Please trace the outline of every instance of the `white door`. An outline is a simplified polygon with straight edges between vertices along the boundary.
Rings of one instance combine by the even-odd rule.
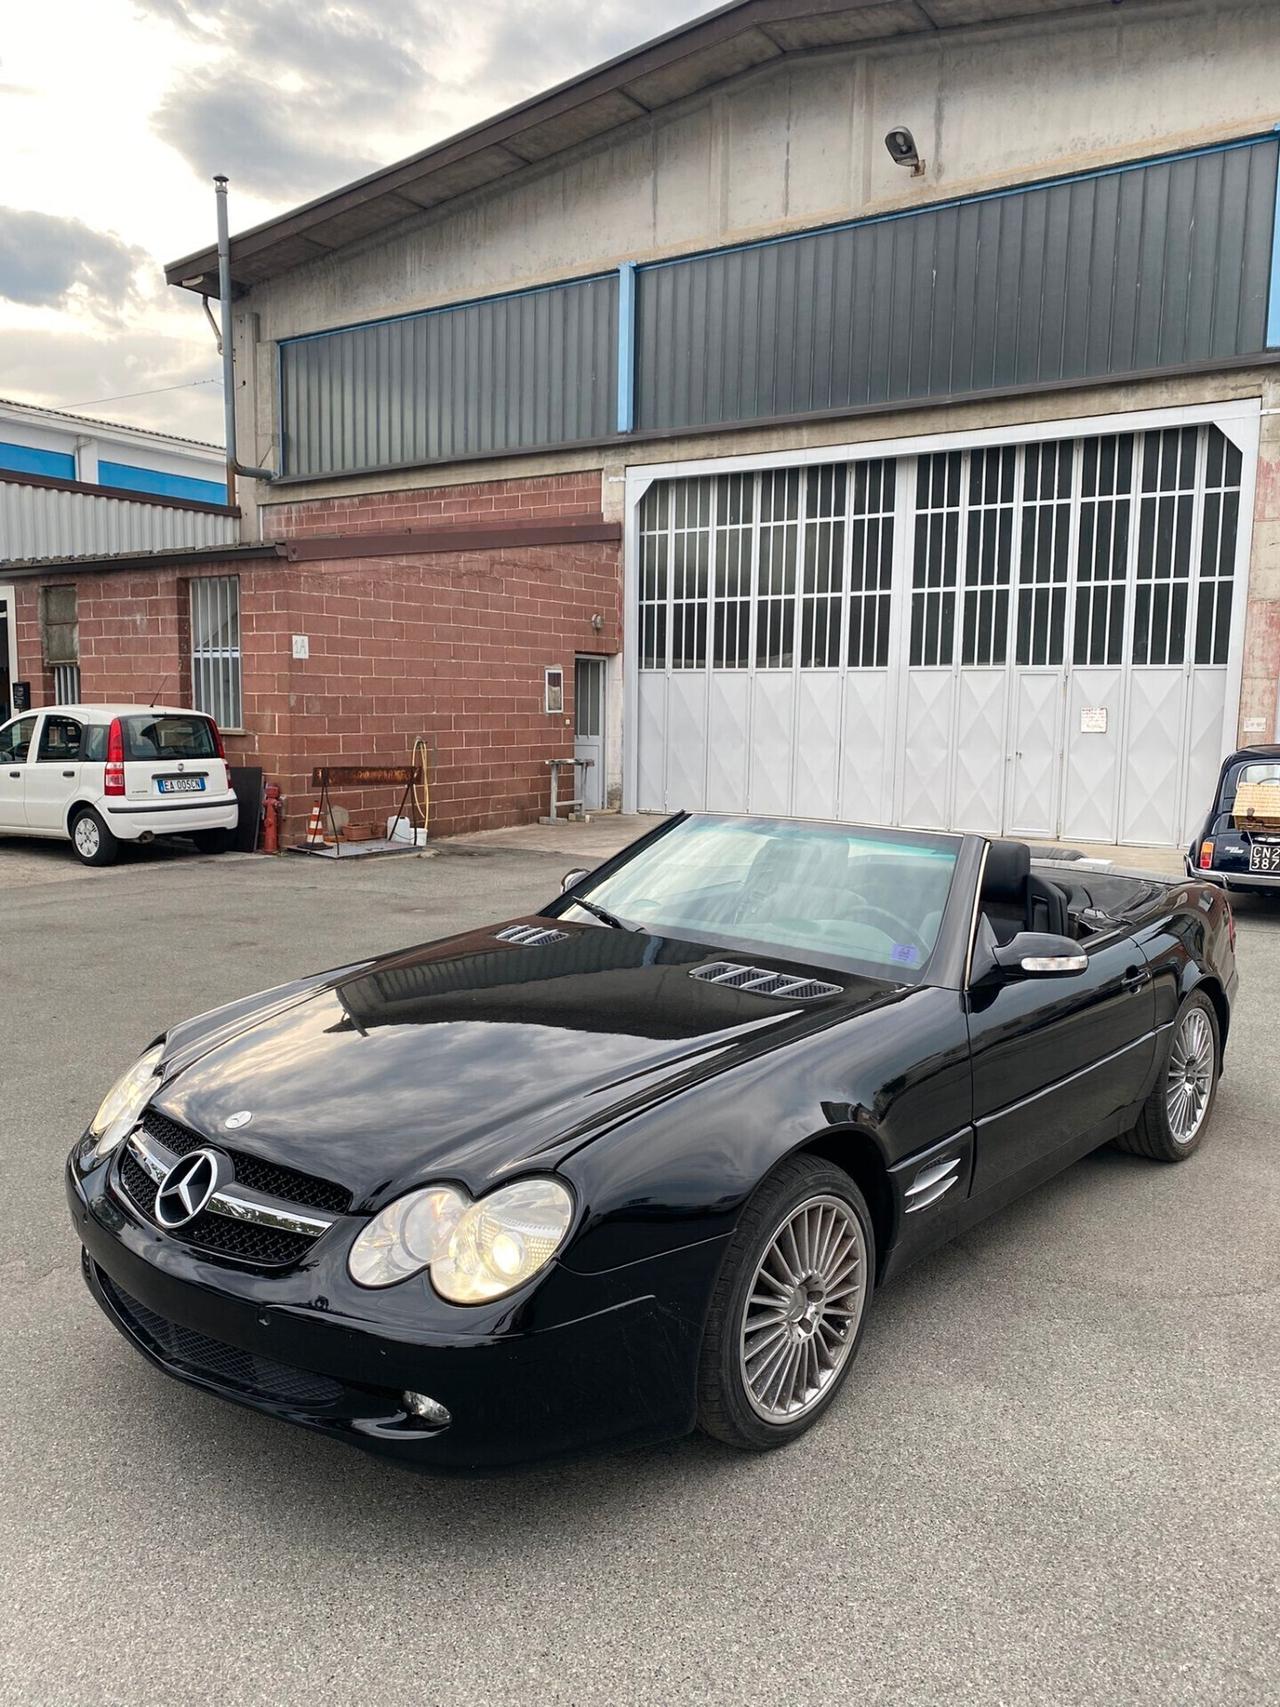
[[[1216,424],[1200,423],[1015,444],[942,448],[920,455],[653,481],[640,502],[634,623],[639,639],[632,731],[636,803],[641,810],[701,809],[786,814],[1052,839],[1179,846],[1204,808],[1220,758],[1232,740],[1240,651],[1250,478],[1239,448]]]
[[[575,725],[574,758],[586,767],[579,771],[581,797],[586,810],[598,810],[604,807],[606,782],[605,773],[605,738],[606,666],[604,658],[579,656],[575,660]]]
[[[65,831],[69,806],[80,786],[84,727],[79,721],[66,715],[45,713],[35,748],[27,768],[25,798],[27,823],[31,829],[49,832]]]
[[[12,721],[0,729],[0,833],[26,829],[25,783],[37,721],[36,714],[29,714]]]

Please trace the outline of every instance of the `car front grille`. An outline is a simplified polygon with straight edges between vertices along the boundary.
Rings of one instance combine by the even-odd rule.
[[[232,1219],[205,1211],[185,1226],[166,1231],[168,1236],[205,1251],[259,1267],[283,1267],[300,1261],[316,1242],[313,1236]],[[121,1153],[118,1178],[126,1196],[149,1222],[153,1222],[157,1185],[139,1164],[127,1146]]]
[[[187,1224],[165,1230],[167,1236],[211,1255],[260,1268],[277,1269],[295,1264],[305,1257],[325,1228],[324,1220],[309,1229],[272,1225],[208,1208]],[[262,1195],[287,1220],[317,1209],[333,1216],[350,1210],[351,1193],[332,1182],[219,1145],[215,1147],[232,1162],[233,1176],[226,1189],[234,1194],[237,1186]],[[155,1225],[158,1185],[129,1141],[121,1148],[114,1177],[117,1193],[145,1220]],[[163,1151],[175,1159],[211,1144],[199,1134],[151,1108],[142,1119],[142,1137],[157,1146],[156,1155],[164,1168]]]
[[[178,1157],[213,1144],[231,1158],[237,1183],[289,1202],[330,1213],[345,1214],[351,1209],[351,1193],[336,1183],[226,1147],[217,1140],[205,1137],[149,1107],[143,1116],[143,1130]]]
[[[180,1371],[203,1377],[216,1385],[252,1397],[307,1409],[332,1407],[344,1397],[344,1387],[331,1378],[282,1363],[208,1337],[159,1316],[125,1292],[100,1269],[95,1267],[95,1276],[109,1302],[135,1338],[162,1361]]]

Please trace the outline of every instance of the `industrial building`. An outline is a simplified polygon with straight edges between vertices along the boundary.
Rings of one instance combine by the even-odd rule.
[[[461,831],[545,812],[548,758],[579,754],[592,801],[654,811],[706,807],[1148,845],[1180,843],[1201,813],[1224,749],[1280,733],[1280,221],[1280,32],[1271,0],[739,0],[470,130],[233,239],[231,248],[238,457],[272,477],[239,483],[239,545],[14,568],[21,671],[50,692],[34,611],[43,585],[75,585],[80,624],[115,640],[85,671],[85,693],[122,698],[167,669],[231,723],[237,753],[266,767],[305,816],[311,765],[404,757],[418,734],[434,748],[437,827]],[[169,267],[175,287],[218,295],[214,248]]]
[[[239,511],[228,505],[225,456],[221,448],[127,425],[0,399],[0,722],[9,715],[15,681],[34,691],[31,675],[37,676],[36,704],[48,697],[65,703],[81,700],[80,644],[76,620],[78,599],[74,583],[50,587],[37,602],[19,670],[16,589],[5,575],[8,563],[97,557],[117,552],[227,545],[239,539]],[[86,655],[92,656],[91,634],[85,633]],[[39,673],[31,662],[38,652]]]

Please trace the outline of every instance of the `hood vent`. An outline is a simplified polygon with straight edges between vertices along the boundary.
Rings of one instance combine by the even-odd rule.
[[[692,978],[760,995],[790,1000],[813,1001],[842,993],[842,987],[817,980],[729,962],[718,962],[698,968],[689,973]]]
[[[516,925],[496,933],[497,940],[528,947],[541,946],[569,940],[569,933],[550,928],[531,925]]]

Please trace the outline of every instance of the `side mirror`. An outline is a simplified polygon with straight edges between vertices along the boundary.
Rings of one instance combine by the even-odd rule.
[[[1077,976],[1088,969],[1088,959],[1078,943],[1067,937],[1038,932],[1021,932],[1006,944],[998,945],[993,952],[994,962],[1006,978],[1060,978]]]
[[[589,875],[588,868],[577,868],[567,872],[562,879],[561,886],[561,893],[566,893],[575,887]]]

